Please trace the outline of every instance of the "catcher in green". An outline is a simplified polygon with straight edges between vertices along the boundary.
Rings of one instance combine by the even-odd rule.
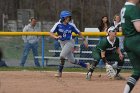
[[[133,67],[133,71],[132,75],[128,78],[127,83],[124,89],[124,92],[122,93],[131,93],[131,92],[135,85],[138,80],[139,80],[140,76],[140,9],[136,4],[140,3],[140,0],[127,0],[127,1],[121,11],[121,24],[122,22],[123,35],[125,36],[124,43],[124,48],[127,53],[128,56]]]
[[[124,56],[121,52],[119,46],[119,38],[116,37],[116,31],[117,31],[114,26],[111,26],[108,30],[108,36],[99,41],[99,44],[93,49],[92,54],[93,52],[93,57],[95,60],[95,61],[91,63],[91,67],[88,72],[86,78],[88,80],[90,80],[93,72],[100,59],[104,60],[103,61],[106,65],[107,74],[110,78],[121,79],[125,79],[119,75],[119,74],[121,70],[122,65],[123,67],[124,60]],[[107,61],[117,61],[118,63],[118,67],[117,65],[116,73],[114,70],[112,66],[108,64],[110,63]]]

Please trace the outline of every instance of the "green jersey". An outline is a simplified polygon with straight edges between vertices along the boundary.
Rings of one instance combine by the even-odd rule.
[[[121,21],[122,25],[123,33],[126,37],[129,37],[134,35],[139,34],[136,30],[133,24],[133,22],[138,21],[140,20],[140,8],[138,7],[134,4],[129,2],[126,2],[124,7],[122,8],[121,13]]]
[[[119,39],[120,38],[116,37],[113,44],[109,39],[109,37],[105,37],[107,38],[103,38],[102,41],[101,39],[98,45],[97,44],[96,48],[98,52],[105,51],[106,54],[111,54],[115,52],[116,52],[116,50],[119,46]]]

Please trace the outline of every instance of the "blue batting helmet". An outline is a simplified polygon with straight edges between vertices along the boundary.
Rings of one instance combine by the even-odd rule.
[[[67,18],[65,17],[72,16],[72,13],[69,11],[61,11],[60,15],[60,19]]]

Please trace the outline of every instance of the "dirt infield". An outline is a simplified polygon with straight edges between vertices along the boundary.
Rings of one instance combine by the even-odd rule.
[[[126,81],[116,80],[112,80],[108,79],[106,75],[103,72],[102,77],[99,78],[98,75],[99,75],[98,73],[94,73],[93,77],[92,75],[92,80],[90,81],[85,80],[85,73],[64,73],[62,78],[58,78],[54,77],[55,72],[46,72],[24,71],[1,71],[0,74],[0,93],[122,93]],[[140,85],[139,81],[134,89],[133,93],[138,93],[140,92],[140,88],[138,86]],[[131,74],[125,73],[121,74],[127,78]]]

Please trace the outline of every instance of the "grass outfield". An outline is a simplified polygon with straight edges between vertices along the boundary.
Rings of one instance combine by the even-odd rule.
[[[57,71],[57,67],[39,67],[41,68],[35,67],[0,67],[0,71],[25,71],[23,70],[32,71]],[[64,72],[87,72],[87,69],[81,68],[64,68]],[[102,69],[97,68],[96,67],[95,72],[105,72],[106,71],[103,67]],[[131,70],[127,69],[122,69],[122,72],[125,73],[131,73]]]

